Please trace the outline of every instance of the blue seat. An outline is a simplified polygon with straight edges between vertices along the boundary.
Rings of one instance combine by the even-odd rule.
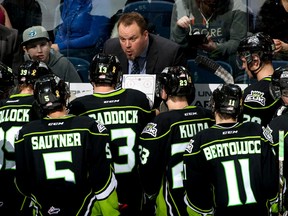
[[[82,82],[87,83],[89,83],[89,71],[90,63],[86,60],[81,58],[75,57],[67,57],[69,61],[73,64],[79,75],[82,80]]]
[[[170,37],[170,29],[171,17],[173,8],[173,4],[172,2],[160,1],[150,1],[152,2],[144,1],[138,1],[140,2],[135,2],[127,4],[123,9],[124,14],[125,13],[134,11],[140,13],[147,21],[149,26],[153,29],[152,33],[156,34],[169,39]]]
[[[272,60],[272,62],[274,69],[278,68],[279,67],[288,66],[288,61],[282,60]]]
[[[194,83],[203,83],[207,84],[214,83],[225,83],[224,80],[214,74],[213,75],[213,71],[209,71],[209,69],[197,64],[194,59],[189,59],[187,62],[188,69],[190,72]],[[222,61],[216,61],[216,62],[232,75],[233,75],[233,70],[230,64],[226,62]]]

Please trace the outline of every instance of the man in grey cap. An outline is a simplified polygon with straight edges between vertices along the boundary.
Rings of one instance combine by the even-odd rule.
[[[77,83],[81,83],[82,81],[78,73],[72,63],[68,59],[58,52],[56,52],[51,48],[52,42],[51,42],[47,31],[44,27],[40,26],[34,26],[27,29],[23,32],[23,40],[22,45],[25,52],[24,59],[26,60],[30,59],[34,60],[38,60],[46,63],[50,67],[53,72],[63,80],[67,82]]]

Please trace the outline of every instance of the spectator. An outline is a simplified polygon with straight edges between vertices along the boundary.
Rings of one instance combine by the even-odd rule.
[[[19,41],[22,42],[22,35],[25,29],[26,29],[32,26],[41,25],[42,21],[42,15],[41,8],[37,0],[5,0],[1,3],[6,10],[10,18],[11,23],[13,27],[14,28],[18,30],[18,33]]]
[[[127,0],[123,8],[119,9],[111,18],[111,36],[109,37],[118,37],[118,33],[117,28],[118,20],[123,13],[123,11],[126,6],[132,3],[140,2],[150,2],[150,3],[154,1],[155,0]],[[155,25],[151,22],[145,18],[145,19],[147,23],[147,28],[148,32],[153,33],[155,33]],[[174,0],[159,0],[165,2],[174,3]],[[139,8],[143,7],[142,5],[139,5]],[[168,21],[170,24],[170,20],[168,20]],[[143,6],[145,7],[147,6]]]
[[[272,58],[275,48],[275,44],[270,36],[262,33],[257,33],[243,39],[240,43],[238,50],[238,55],[240,60],[240,64],[242,68],[246,71],[250,79],[256,79],[256,81],[244,89],[243,98],[244,103],[243,114],[243,118],[244,122],[249,121],[256,122],[262,125],[262,126],[266,126],[271,120],[275,112],[281,105],[280,99],[274,99],[269,91],[269,86],[271,82],[271,77],[274,72],[274,69],[272,63]]]
[[[20,43],[19,42],[17,35],[18,35],[18,31],[15,29],[6,27],[6,26],[0,24],[0,33],[1,31],[0,38],[0,43],[1,47],[0,52],[0,61],[12,69],[15,74],[17,74],[17,71],[21,63]]]
[[[46,63],[51,69],[54,73],[62,79],[67,82],[78,83],[82,82],[80,77],[78,73],[73,65],[68,59],[58,52],[55,52],[51,47],[52,42],[51,42],[48,34],[45,28],[41,26],[34,26],[27,29],[23,32],[23,40],[22,45],[25,52],[24,58],[25,60],[29,59],[42,61]]]
[[[213,124],[211,112],[201,107],[193,106],[188,106],[193,102],[195,94],[195,89],[192,79],[188,70],[181,66],[173,66],[164,69],[158,78],[158,87],[162,100],[166,102],[169,111],[163,112],[157,115],[152,121],[147,124],[142,133],[140,139],[140,159],[141,163],[139,167],[139,171],[146,198],[156,203],[156,215],[187,215],[185,204],[183,199],[184,195],[183,180],[182,176],[183,168],[183,161],[182,157],[185,149],[189,142],[190,138],[201,130],[207,128]]]
[[[260,125],[254,122],[241,123],[237,120],[242,108],[242,91],[239,86],[232,84],[225,84],[220,86],[212,93],[211,100],[212,111],[215,115],[216,125],[208,129],[201,131],[192,138],[186,149],[184,156],[184,187],[186,191],[185,200],[187,207],[187,211],[189,215],[207,215],[224,216],[229,215],[242,216],[246,214],[266,216],[270,215],[270,207],[277,204],[278,186],[278,176],[277,172],[276,159],[271,146],[264,137],[262,129]]]
[[[133,63],[135,61],[139,68],[136,73],[145,74],[160,74],[163,69],[168,66],[180,65],[185,66],[186,64],[186,59],[179,45],[165,38],[148,33],[147,24],[143,16],[136,12],[129,13],[126,13],[121,16],[118,22],[118,32],[119,38],[112,38],[106,41],[104,45],[104,53],[116,55],[120,62],[124,74],[130,74]]]
[[[235,82],[243,82],[243,71],[239,71],[235,64],[236,58],[237,48],[241,39],[243,39],[246,35],[248,30],[246,8],[240,1],[232,0],[179,0],[175,2],[171,20],[171,31],[170,38],[186,49],[187,58],[195,58],[197,54],[205,55],[214,60],[220,60],[225,61],[231,65],[233,69],[233,74]],[[205,39],[195,43],[195,39],[191,38],[190,34],[198,34],[196,33],[206,35]]]
[[[81,115],[87,115],[101,122],[106,126],[110,133],[111,139],[109,150],[111,154],[117,181],[118,181],[117,190],[118,197],[121,207],[127,207],[122,209],[121,214],[126,216],[131,215],[140,215],[143,196],[143,191],[140,183],[137,169],[139,164],[138,160],[139,150],[138,142],[140,134],[146,124],[153,116],[151,109],[152,104],[146,95],[138,90],[117,88],[121,84],[122,76],[122,70],[116,56],[104,54],[98,54],[93,59],[90,68],[90,82],[92,83],[94,94],[78,98],[71,102],[70,113]]]
[[[11,95],[7,98],[0,101],[0,129],[1,133],[0,140],[1,145],[0,152],[0,165],[1,169],[0,174],[0,201],[2,204],[0,207],[0,215],[18,215],[23,201],[14,184],[15,172],[15,161],[14,138],[20,128],[31,120],[31,110],[34,99],[33,94],[35,81],[40,77],[51,72],[44,62],[28,61],[19,66],[19,70],[17,75],[18,83],[17,87],[20,93],[18,94]]]
[[[255,31],[258,32],[263,32],[269,35],[273,38],[276,47],[275,52],[276,52],[273,58],[276,59],[288,60],[288,31],[286,27],[288,24],[288,8],[287,1],[283,0],[266,0],[263,4],[256,18]]]
[[[15,142],[16,164],[16,183],[21,193],[29,197],[33,196],[35,210],[39,215],[55,214],[59,212],[62,215],[90,215],[92,211],[97,215],[119,215],[116,188],[117,183],[108,159],[106,157],[106,149],[109,144],[109,136],[107,130],[103,125],[88,117],[77,117],[67,115],[66,103],[69,96],[69,89],[65,82],[54,75],[48,75],[39,79],[35,84],[34,96],[40,106],[43,113],[46,117],[40,120],[33,121],[23,126],[19,132]]]
[[[0,6],[0,24],[1,24],[9,28],[13,28],[12,27],[9,16],[5,8],[1,5]]]
[[[56,28],[55,38],[55,42],[52,46],[56,51],[60,51],[63,55],[68,56],[84,58],[86,60],[90,62],[95,54],[95,53],[102,52],[104,42],[109,38],[110,34],[109,30],[110,26],[110,20],[107,15],[104,15],[103,11],[97,11],[98,7],[103,9],[105,6],[107,11],[109,7],[110,9],[109,1],[97,0],[93,0],[93,5],[91,0],[64,0],[62,8],[61,17],[63,22]]]

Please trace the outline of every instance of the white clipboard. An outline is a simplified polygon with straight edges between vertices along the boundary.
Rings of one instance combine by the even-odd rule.
[[[155,93],[156,81],[156,75],[154,74],[125,74],[123,75],[122,88],[127,88],[136,89],[143,92],[144,93],[154,102]]]

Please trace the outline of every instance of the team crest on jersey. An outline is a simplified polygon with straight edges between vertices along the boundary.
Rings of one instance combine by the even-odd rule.
[[[259,91],[251,91],[251,93],[247,95],[244,101],[245,102],[255,102],[261,104],[263,106],[265,106],[266,98],[262,95],[264,95],[264,93]]]
[[[51,206],[49,210],[48,209],[48,214],[51,215],[58,214],[60,212],[60,208],[56,208],[52,206]]]
[[[189,153],[191,153],[193,149],[194,145],[193,147],[194,140],[192,138],[189,142],[189,143],[186,148],[186,151]]]
[[[157,124],[153,123],[148,123],[144,129],[143,129],[142,133],[146,133],[152,135],[150,136],[156,137],[157,133],[157,127],[156,129]]]
[[[273,138],[272,133],[273,131],[268,125],[265,129],[263,126],[263,133],[265,137],[269,142],[273,143]]]
[[[97,123],[97,127],[100,133],[102,133],[106,128],[100,121],[96,120],[95,120]]]

